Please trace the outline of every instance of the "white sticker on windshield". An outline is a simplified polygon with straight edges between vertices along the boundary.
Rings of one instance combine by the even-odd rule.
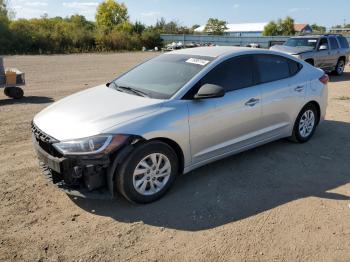
[[[315,39],[311,39],[307,41],[310,43],[314,43],[318,41]]]
[[[185,62],[195,64],[203,66],[207,65],[210,61],[201,59],[193,58],[191,58],[189,59]]]

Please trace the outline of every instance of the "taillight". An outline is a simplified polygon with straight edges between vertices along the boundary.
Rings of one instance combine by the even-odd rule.
[[[324,74],[320,79],[319,77],[319,81],[326,85],[328,84],[329,80],[329,76],[326,74]]]

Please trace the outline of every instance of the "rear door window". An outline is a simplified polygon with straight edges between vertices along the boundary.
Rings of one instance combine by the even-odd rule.
[[[260,83],[265,83],[279,80],[284,79],[290,77],[291,74],[288,59],[285,58],[277,55],[255,55],[255,60],[259,73],[259,77]]]
[[[347,49],[348,47],[349,49],[349,44],[347,39],[344,37],[337,37],[338,40],[340,44],[341,48]]]
[[[299,63],[293,60],[290,60],[288,59],[290,71],[290,75],[293,76],[297,74],[302,68],[303,66]]]
[[[333,49],[339,49],[339,46],[337,41],[335,37],[331,37],[329,38],[330,42],[331,49],[335,50]]]

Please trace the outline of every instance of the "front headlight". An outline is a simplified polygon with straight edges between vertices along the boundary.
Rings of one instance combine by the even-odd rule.
[[[91,137],[85,138],[68,141],[63,141],[52,145],[62,154],[65,155],[89,155],[103,153],[110,153],[124,143],[128,137],[127,135],[99,135]]]

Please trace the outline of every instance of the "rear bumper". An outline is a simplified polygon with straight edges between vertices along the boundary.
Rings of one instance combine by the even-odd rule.
[[[33,135],[33,145],[39,160],[39,164],[42,169],[42,173],[47,180],[61,190],[70,195],[84,198],[101,199],[112,199],[114,194],[107,189],[106,175],[110,162],[108,156],[94,159],[88,159],[61,157],[54,157],[41,148],[35,137]]]

